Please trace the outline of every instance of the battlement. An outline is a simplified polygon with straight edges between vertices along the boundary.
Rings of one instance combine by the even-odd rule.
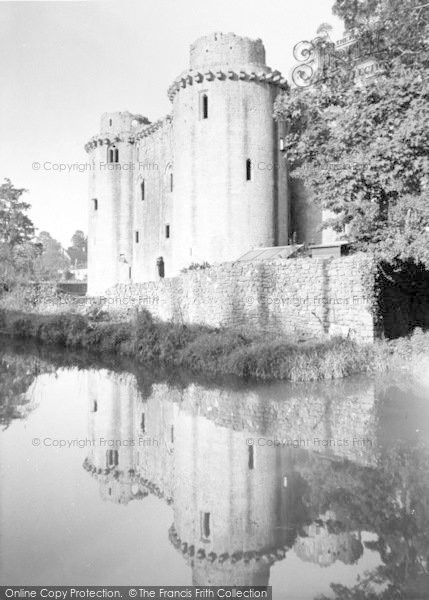
[[[190,46],[190,68],[177,77],[168,89],[168,97],[172,101],[176,93],[182,88],[205,82],[213,82],[218,80],[250,81],[275,85],[284,90],[288,90],[288,82],[278,70],[273,71],[265,62],[265,49],[261,39],[254,40],[238,36],[233,33],[215,33],[208,36],[201,37]]]
[[[213,33],[213,34],[199,38],[190,46],[190,69],[192,70],[224,65],[254,65],[257,67],[261,67],[265,66],[265,49],[261,39],[254,40],[247,38],[238,36],[233,33]]]
[[[136,139],[137,133],[151,126],[151,122],[145,117],[139,114],[133,114],[127,111],[122,112],[104,113],[101,118],[100,125],[100,133],[92,137],[85,146],[86,153],[88,153],[98,146],[108,146],[120,142],[126,142],[130,144],[134,144]]]
[[[278,561],[284,560],[286,553],[289,549],[289,545],[279,545],[278,547],[266,548],[259,550],[228,552],[218,554],[214,552],[207,553],[205,548],[196,548],[192,543],[188,543],[180,539],[175,528],[174,523],[170,527],[168,534],[170,542],[183,556],[186,562],[192,567],[195,562],[195,558],[199,561],[207,561],[211,563],[217,563],[221,565],[226,562],[233,564],[240,562],[245,563],[261,561],[267,565],[271,565]]]
[[[146,126],[146,124],[139,129],[136,134],[136,139],[138,140],[152,135],[156,132],[163,127],[171,124],[173,120],[173,115],[170,113],[163,118],[162,118]]]
[[[179,76],[168,89],[167,93],[171,102],[176,93],[182,88],[193,85],[194,83],[211,82],[218,80],[222,81],[226,80],[241,81],[252,81],[261,83],[265,83],[277,86],[284,91],[289,89],[287,81],[278,70],[273,71],[268,67],[264,66],[262,71],[256,72],[244,67],[236,69],[228,69],[224,70],[220,69],[213,71],[209,69],[204,72],[196,71],[186,72]]]
[[[100,125],[100,133],[111,133],[127,131],[133,131],[142,126],[150,124],[150,121],[145,117],[139,114],[133,114],[128,111],[122,112],[104,113],[101,118]]]

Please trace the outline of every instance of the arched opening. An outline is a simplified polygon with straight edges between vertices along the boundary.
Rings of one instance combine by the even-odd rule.
[[[92,198],[93,210],[96,211],[98,210],[98,199],[94,198],[93,200]]]
[[[141,196],[141,200],[145,200],[145,181],[144,178],[141,182],[140,187]]]
[[[108,449],[106,455],[106,463],[108,468],[116,466],[118,466],[119,461],[118,450],[114,449]]]
[[[416,327],[425,330],[429,330],[429,270],[424,269],[424,265],[417,265],[410,260],[394,267],[386,263],[380,263],[379,268],[379,276],[377,286],[377,323],[378,333],[389,339],[393,339],[411,334]],[[370,298],[357,297],[353,297],[353,304],[357,305],[370,303]]]
[[[114,146],[112,146],[108,148],[108,163],[118,163],[119,161],[119,149]]]
[[[165,274],[165,266],[164,262],[163,257],[158,257],[156,263],[157,267],[158,275],[160,278],[164,278]]]

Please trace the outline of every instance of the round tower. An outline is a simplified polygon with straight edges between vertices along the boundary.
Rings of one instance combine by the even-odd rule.
[[[100,494],[103,499],[116,503],[125,504],[131,500],[144,498],[147,494],[137,479],[137,445],[134,437],[136,428],[135,417],[135,407],[138,396],[138,390],[133,378],[127,380],[107,371],[96,371],[87,373],[87,384],[89,408],[88,437],[92,442],[88,456],[83,465],[85,469],[98,479],[99,483]]]
[[[133,173],[135,157],[135,130],[143,123],[150,123],[146,118],[126,112],[104,113],[101,119],[100,134],[92,138],[85,147],[90,157],[91,164],[89,193],[88,266],[88,294],[93,295],[101,294],[112,285],[129,282],[132,277],[131,267],[132,263],[133,233]]]
[[[170,542],[181,552],[193,571],[193,585],[268,585],[271,564],[284,557],[288,538],[288,517],[293,514],[289,500],[292,489],[284,486],[284,477],[289,476],[291,457],[279,448],[250,446],[245,442],[249,435],[249,431],[235,431],[225,426],[220,426],[199,414],[188,414],[182,409],[176,417],[175,463],[174,522],[169,531]]]
[[[217,33],[198,39],[190,48],[190,68],[174,81],[168,92],[173,104],[174,133],[173,138],[174,166],[174,198],[172,239],[173,249],[173,270],[177,271],[193,262],[222,262],[236,259],[253,247],[287,244],[287,214],[285,178],[278,127],[273,118],[273,104],[279,89],[287,89],[287,83],[278,71],[274,71],[265,64],[265,50],[261,40],[252,40],[232,34]]]

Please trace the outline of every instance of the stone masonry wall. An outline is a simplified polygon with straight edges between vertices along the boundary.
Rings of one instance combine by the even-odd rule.
[[[374,303],[372,296],[374,285],[371,259],[363,254],[335,259],[276,259],[271,261],[226,263],[202,270],[192,270],[175,277],[149,282],[115,286],[108,291],[106,306],[113,310],[133,307],[146,308],[156,317],[174,322],[195,323],[218,327],[245,328],[253,331],[281,333],[295,337],[349,336],[361,342],[371,342],[374,337]]]

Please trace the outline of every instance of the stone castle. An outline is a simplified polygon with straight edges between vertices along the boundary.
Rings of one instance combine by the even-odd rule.
[[[152,123],[143,116],[125,112],[107,113],[102,116],[100,132],[89,141],[85,147],[93,162],[90,178],[88,293],[97,294],[116,284],[145,282],[175,275],[192,264],[233,262],[254,248],[285,246],[291,238],[298,242],[320,243],[328,241],[333,232],[321,232],[322,212],[310,205],[302,186],[289,184],[284,149],[285,124],[273,119],[273,105],[277,95],[288,88],[286,78],[266,65],[264,43],[232,34],[217,33],[197,40],[190,48],[190,66],[170,86],[168,94],[173,106],[171,115]]]

